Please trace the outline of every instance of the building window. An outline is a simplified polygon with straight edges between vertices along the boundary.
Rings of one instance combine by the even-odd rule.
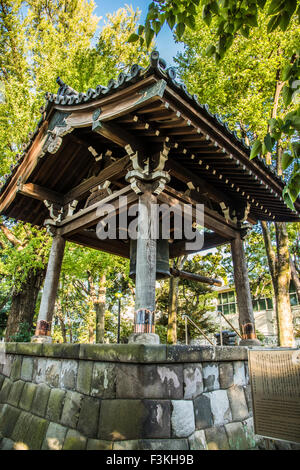
[[[228,292],[220,293],[218,297],[219,298],[218,311],[221,311],[224,315],[229,314],[235,314],[237,311],[235,294],[233,290]]]
[[[231,291],[219,293],[218,298],[218,311],[221,311],[224,315],[229,314],[237,314],[237,307],[235,293],[233,290]],[[273,309],[273,298],[260,298],[258,299],[253,299],[253,312],[259,312]],[[290,300],[291,306],[295,306],[299,305],[298,297],[296,291],[295,284],[291,281],[289,290],[290,294]]]
[[[296,288],[293,282],[294,281],[291,281],[289,291],[290,296],[290,300],[291,306],[295,306],[299,304],[298,299],[297,293],[296,292]]]
[[[254,312],[263,311],[274,308],[273,307],[273,303],[271,298],[260,298],[262,299],[257,299],[253,300],[253,308]]]

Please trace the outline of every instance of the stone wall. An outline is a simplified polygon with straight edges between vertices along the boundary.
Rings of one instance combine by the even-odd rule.
[[[251,399],[247,363],[247,349],[243,347],[216,347],[149,345],[88,345],[8,343],[6,347],[5,361],[0,367],[0,448],[4,450],[16,448],[68,450],[73,449],[102,450],[143,449],[164,450],[241,449],[255,448],[264,444],[253,433]]]

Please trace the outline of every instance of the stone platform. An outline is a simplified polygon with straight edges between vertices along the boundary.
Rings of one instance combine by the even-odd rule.
[[[179,346],[129,344],[112,345],[7,343],[0,368],[0,449],[23,448],[27,449],[80,450],[200,450],[251,449],[264,446],[264,441],[254,436],[247,359],[247,347],[221,347]]]

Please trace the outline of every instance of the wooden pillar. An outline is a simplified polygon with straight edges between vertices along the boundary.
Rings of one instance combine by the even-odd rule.
[[[40,308],[37,323],[35,335],[32,339],[33,342],[51,341],[51,324],[54,310],[57,291],[58,287],[61,268],[64,252],[65,244],[65,240],[61,235],[54,235],[50,252],[46,275],[44,285]]]
[[[156,266],[156,240],[152,235],[153,225],[155,222],[153,213],[151,210],[151,205],[157,203],[157,198],[149,191],[145,191],[139,198],[139,221],[136,260],[135,304],[134,333],[155,333],[154,320],[155,300]]]
[[[256,338],[254,317],[252,301],[249,282],[247,266],[243,243],[239,233],[236,238],[231,241],[231,250],[233,263],[235,286],[239,316],[239,324],[243,340],[254,340],[259,344]]]

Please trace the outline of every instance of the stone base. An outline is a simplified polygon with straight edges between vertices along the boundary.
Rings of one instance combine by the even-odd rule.
[[[32,337],[31,340],[32,343],[52,343],[52,337],[50,336],[40,335],[36,335]]]
[[[35,450],[150,450],[155,451],[232,450],[265,449],[264,440],[253,432],[252,405],[247,359],[248,351],[246,347],[223,347],[177,346],[161,344],[61,344],[5,343],[5,364],[0,364],[0,450],[22,449]],[[288,443],[281,443],[279,449],[288,449]]]
[[[255,346],[261,346],[261,342],[257,339],[241,339],[240,343],[239,341],[239,346],[250,346],[248,347]]]
[[[130,335],[128,339],[128,343],[148,344],[159,344],[160,340],[158,335],[154,333],[134,333]]]

